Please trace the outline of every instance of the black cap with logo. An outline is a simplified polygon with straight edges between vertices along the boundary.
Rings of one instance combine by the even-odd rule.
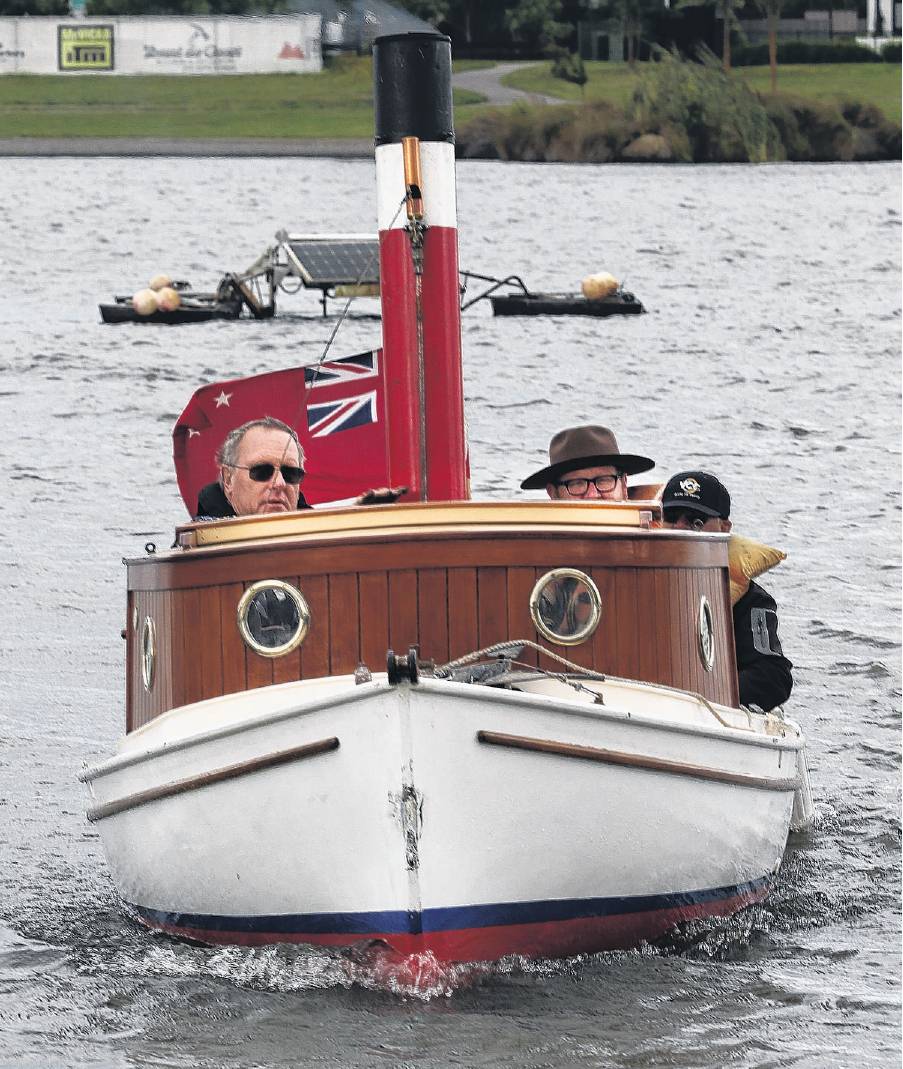
[[[710,517],[729,518],[731,505],[730,496],[727,490],[717,477],[707,472],[697,470],[681,472],[675,475],[667,482],[663,491],[661,501],[663,509],[679,507],[693,510]]]

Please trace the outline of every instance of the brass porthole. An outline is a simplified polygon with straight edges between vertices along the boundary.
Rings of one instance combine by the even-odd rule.
[[[706,595],[702,595],[699,603],[697,619],[698,648],[700,659],[706,672],[713,672],[715,657],[715,648],[713,614]]]
[[[261,656],[272,658],[280,657],[294,650],[305,640],[310,624],[310,610],[305,598],[297,588],[281,580],[269,579],[254,583],[244,592],[237,606],[237,620],[240,634],[247,645]]]
[[[569,568],[559,568],[548,572],[537,581],[530,595],[530,611],[533,622],[538,632],[553,643],[567,646],[581,644],[593,634],[601,621],[602,605],[601,597],[593,580],[585,572]]]
[[[155,678],[156,658],[156,640],[155,625],[153,619],[149,616],[144,619],[141,637],[141,674],[144,687],[148,692],[152,690]]]

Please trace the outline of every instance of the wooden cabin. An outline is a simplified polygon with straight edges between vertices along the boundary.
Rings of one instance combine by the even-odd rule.
[[[597,672],[677,687],[735,707],[738,697],[727,562],[727,537],[654,529],[651,503],[496,503],[454,502],[329,509],[189,524],[177,528],[177,549],[128,561],[127,730],[131,731],[169,709],[216,696],[301,679],[353,673],[361,663],[374,672],[384,671],[387,650],[419,649],[420,656],[440,664],[495,643],[525,638]],[[295,636],[271,649],[254,639],[244,622],[251,596],[269,589],[288,593],[300,606]],[[594,618],[589,630],[558,631],[542,617],[542,598],[562,569]],[[556,671],[556,663],[527,649],[520,659]]]

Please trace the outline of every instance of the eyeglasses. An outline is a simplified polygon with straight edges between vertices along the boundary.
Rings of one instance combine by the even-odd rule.
[[[564,487],[570,496],[581,497],[587,493],[591,483],[601,493],[613,491],[621,478],[621,473],[612,475],[599,475],[592,479],[582,478],[577,478],[559,481],[556,485],[560,487]]]
[[[707,521],[706,517],[700,515],[696,510],[683,508],[667,508],[663,510],[663,519],[666,524],[676,525],[684,521],[686,528],[698,532],[703,530]]]
[[[231,464],[227,466],[247,471],[251,480],[262,483],[270,481],[274,476],[277,469],[273,463],[261,463],[250,466]],[[283,464],[279,466],[279,470],[285,483],[292,485],[299,485],[306,473],[301,467]]]

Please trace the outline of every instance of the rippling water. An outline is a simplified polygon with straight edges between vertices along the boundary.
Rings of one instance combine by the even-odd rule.
[[[657,457],[660,474],[702,464],[719,472],[733,493],[735,529],[788,551],[788,560],[764,583],[778,598],[784,646],[796,665],[792,713],[807,730],[819,822],[809,835],[793,837],[776,890],[766,903],[728,921],[686,927],[663,948],[559,962],[438,971],[425,962],[398,970],[357,957],[298,948],[208,949],[150,935],[121,914],[75,777],[81,764],[107,756],[122,726],[124,556],[140,555],[148,539],[166,545],[183,513],[171,467],[170,430],[186,399],[200,383],[317,360],[330,330],[310,295],[284,299],[277,320],[168,328],[102,326],[95,303],[142,286],[161,269],[205,288],[254,260],[280,227],[309,232],[371,232],[375,216],[372,163],[313,160],[4,160],[0,226],[0,412],[6,440],[0,519],[0,678],[0,1066],[290,1066],[399,1067],[891,1066],[900,1064],[900,165],[748,167],[597,167],[464,163],[457,169],[462,267],[492,275],[521,274],[531,287],[574,290],[587,273],[609,269],[640,295],[651,314],[617,321],[493,319],[485,303],[464,314],[465,382],[476,497],[506,497],[541,462],[550,433],[571,422],[598,421],[616,427],[623,449]],[[379,341],[379,322],[356,313],[343,328],[332,352],[354,353]]]

